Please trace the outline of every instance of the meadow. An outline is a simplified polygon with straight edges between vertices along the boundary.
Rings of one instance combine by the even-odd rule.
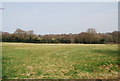
[[[25,78],[34,79],[118,79],[119,64],[118,57],[118,45],[116,44],[43,44],[25,43],[2,43],[2,71],[3,79],[27,79]]]

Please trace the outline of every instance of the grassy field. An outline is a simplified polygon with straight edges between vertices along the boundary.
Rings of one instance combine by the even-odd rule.
[[[3,78],[13,79],[24,78],[44,79],[117,79],[118,77],[118,69],[119,71],[118,64],[119,66],[118,57],[118,47],[117,45],[103,44],[43,44],[15,43],[3,43],[2,46],[2,53],[3,61],[2,65],[3,69]]]

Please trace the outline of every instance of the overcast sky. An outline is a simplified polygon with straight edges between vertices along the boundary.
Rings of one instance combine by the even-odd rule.
[[[20,28],[27,31],[28,30],[35,30],[33,31],[37,34],[46,34],[71,33],[78,33],[83,32],[87,30],[87,28],[94,28],[98,31],[96,32],[111,32],[117,30],[118,30],[118,3],[116,2],[76,2],[77,3],[73,2],[57,2],[59,3],[52,2],[42,3],[44,2],[35,3],[31,2],[31,3],[26,2],[22,3],[9,2],[11,3],[3,3],[3,8],[5,8],[2,12],[2,30],[8,32],[12,33],[13,32],[18,28]]]

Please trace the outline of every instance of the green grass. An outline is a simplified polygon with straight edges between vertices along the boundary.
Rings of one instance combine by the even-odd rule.
[[[118,77],[119,65],[120,65],[118,61],[118,47],[117,45],[103,44],[39,44],[19,43],[3,43],[2,48],[2,57],[3,78],[12,79],[18,79],[22,78],[27,79],[25,78],[40,79],[117,79]]]

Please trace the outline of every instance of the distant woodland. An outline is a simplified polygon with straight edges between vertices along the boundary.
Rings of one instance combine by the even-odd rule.
[[[95,29],[93,28],[88,28],[86,32],[82,32],[77,34],[71,34],[73,33],[67,34],[52,34],[42,35],[38,35],[34,34],[33,30],[28,31],[24,31],[24,30],[18,28],[14,33],[2,32],[2,42],[16,42],[31,43],[74,43],[89,44],[99,44],[114,43],[120,43],[119,41],[120,37],[119,39],[120,35],[120,31],[115,31],[108,33],[97,33]]]

